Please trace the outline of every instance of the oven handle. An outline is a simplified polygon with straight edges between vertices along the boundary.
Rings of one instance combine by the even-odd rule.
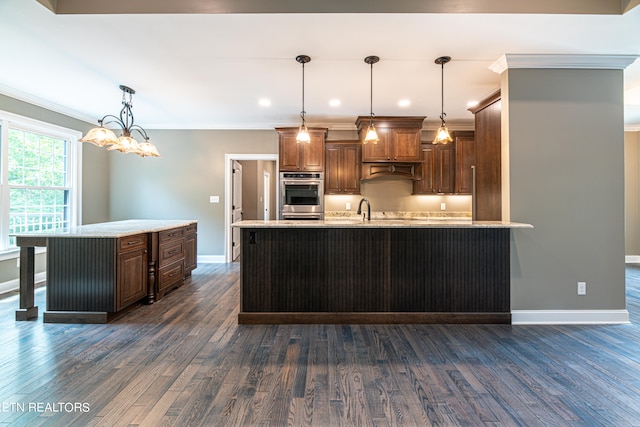
[[[283,181],[281,182],[285,185],[309,184],[319,184],[323,182],[320,180],[297,180],[295,181]]]

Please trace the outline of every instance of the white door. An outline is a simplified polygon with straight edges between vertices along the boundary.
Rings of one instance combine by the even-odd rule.
[[[263,189],[264,213],[264,219],[265,221],[270,219],[270,191],[271,185],[270,176],[269,172],[264,171]]]
[[[234,222],[242,220],[242,165],[238,162],[234,160],[232,164],[232,222]],[[232,260],[237,260],[240,254],[240,228],[232,228]]]

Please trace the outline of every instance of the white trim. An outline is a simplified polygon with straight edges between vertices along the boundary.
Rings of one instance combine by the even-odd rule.
[[[624,131],[627,132],[640,132],[640,124],[633,124],[631,125],[625,125],[624,127]]]
[[[198,264],[203,263],[201,264],[220,263],[225,263],[225,255],[199,255],[198,254],[197,259]]]
[[[15,248],[0,252],[0,262],[20,258],[20,248],[15,247]],[[46,247],[35,247],[34,255],[46,253]]]
[[[498,74],[501,74],[508,69],[520,68],[533,69],[624,69],[633,63],[640,56],[636,55],[591,55],[569,54],[504,54],[488,68]]]
[[[231,233],[229,232],[231,223],[231,203],[232,191],[231,187],[232,183],[232,171],[231,162],[237,160],[255,160],[276,161],[276,171],[279,171],[279,159],[278,154],[233,154],[225,153],[224,175],[225,179],[224,210],[225,226],[224,230],[225,240],[225,262],[232,262],[231,255]],[[279,209],[279,185],[276,183],[276,215],[278,215]]]
[[[626,256],[625,257],[625,263],[640,263],[640,255],[628,255]]]
[[[19,278],[0,283],[0,294],[3,294],[9,292],[15,291],[19,289]],[[34,279],[36,284],[42,283],[46,281],[46,272],[43,272],[34,274]]]
[[[512,310],[512,324],[517,325],[544,324],[625,324],[630,323],[628,310],[625,309],[621,310]]]

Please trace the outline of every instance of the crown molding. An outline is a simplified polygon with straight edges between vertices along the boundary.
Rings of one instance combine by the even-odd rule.
[[[39,107],[76,119],[95,125],[97,121],[96,117],[91,117],[87,115],[44,99],[10,87],[0,84],[0,95],[4,95],[30,104]]]
[[[616,69],[624,69],[634,62],[640,55],[590,55],[568,54],[504,54],[488,68],[498,74],[501,74],[508,69]]]

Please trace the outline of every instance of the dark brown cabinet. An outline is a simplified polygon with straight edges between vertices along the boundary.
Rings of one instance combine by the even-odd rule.
[[[325,194],[361,194],[360,186],[361,172],[361,151],[362,147],[359,142],[347,141],[335,141],[325,143]]]
[[[413,182],[413,194],[450,194],[454,192],[455,174],[455,146],[450,144],[423,144],[422,149],[422,157],[423,159],[421,180]]]
[[[379,139],[378,144],[363,144],[362,157],[363,163],[372,162],[389,162],[408,163],[421,161],[421,138],[422,124],[425,118],[421,116],[419,117],[374,117],[374,123]],[[356,119],[356,124],[360,137],[360,141],[364,139],[370,120],[368,116],[361,116]]]
[[[146,234],[139,234],[137,235],[129,236],[118,239],[118,250],[116,292],[116,307],[114,311],[118,311],[130,305],[139,301],[147,296],[148,270],[147,244],[148,240]]]
[[[158,238],[159,243],[158,252],[158,271],[156,295],[159,300],[166,292],[183,284],[185,275],[184,265],[185,257],[185,227],[181,227],[160,232]]]
[[[184,263],[185,265],[184,269],[185,275],[190,275],[193,270],[197,268],[197,224],[194,223],[186,227],[185,232],[185,259]]]
[[[474,219],[480,221],[498,221],[502,220],[501,163],[501,95],[498,91],[482,101],[477,107],[469,110],[475,115],[476,172],[476,190],[474,200]]]
[[[321,172],[324,168],[324,147],[327,128],[309,128],[309,132],[311,139],[310,143],[297,143],[296,138],[299,128],[275,128],[279,135],[279,167],[280,171],[314,171]]]
[[[473,168],[476,163],[476,147],[474,133],[470,132],[454,132],[455,156],[456,161],[455,172],[455,194],[471,194],[473,185]]]

